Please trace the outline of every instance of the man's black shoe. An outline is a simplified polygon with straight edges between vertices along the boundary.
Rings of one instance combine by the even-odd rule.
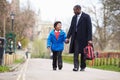
[[[60,70],[62,69],[62,65],[60,63],[58,66],[59,71]]]
[[[62,70],[62,67],[59,67],[59,70]]]
[[[73,68],[73,71],[78,71],[78,68]]]
[[[84,67],[83,69],[79,70],[81,71],[85,71]]]

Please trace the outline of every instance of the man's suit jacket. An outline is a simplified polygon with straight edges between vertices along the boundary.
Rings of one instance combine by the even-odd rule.
[[[71,23],[67,36],[67,38],[70,38],[71,36],[70,50],[69,51],[70,53],[74,53],[75,52],[74,49],[74,40],[76,35],[76,40],[78,45],[79,43],[79,45],[78,49],[80,53],[83,53],[83,48],[87,46],[89,40],[92,40],[92,27],[91,20],[89,15],[83,12],[82,13],[77,26],[76,25],[77,19],[77,15],[74,15],[72,19]],[[76,30],[76,26],[77,28],[77,33]]]

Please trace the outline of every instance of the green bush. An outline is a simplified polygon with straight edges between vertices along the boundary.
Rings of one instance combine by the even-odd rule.
[[[26,38],[21,41],[22,47],[23,48],[27,47],[28,43],[29,43],[29,39],[27,38]]]
[[[50,53],[47,52],[46,43],[45,45],[46,41],[45,40],[39,39],[35,39],[33,43],[32,54],[31,56],[34,58],[50,58]]]

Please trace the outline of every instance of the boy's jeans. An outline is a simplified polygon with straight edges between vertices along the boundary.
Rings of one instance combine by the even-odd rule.
[[[57,68],[57,66],[58,64],[58,68],[61,69],[62,69],[62,63],[63,65],[62,60],[62,51],[53,51],[53,64],[52,62],[53,68]]]

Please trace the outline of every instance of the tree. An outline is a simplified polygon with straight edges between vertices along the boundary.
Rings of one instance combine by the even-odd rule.
[[[107,23],[108,19],[108,15],[104,4],[103,7],[104,8],[102,8],[98,10],[97,10],[95,6],[93,4],[93,8],[91,10],[89,7],[89,12],[91,12],[92,13],[94,17],[92,18],[93,24],[93,25],[95,28],[95,32],[93,36],[93,41],[94,39],[95,46],[99,46],[100,51],[101,50],[104,50],[106,47],[109,41],[110,40],[111,40],[113,32],[109,32],[109,30],[108,30],[110,26],[108,26],[108,21]]]
[[[9,13],[8,8],[9,10],[9,5],[7,1],[5,0],[0,0],[0,36],[4,36],[5,34],[5,27],[8,20],[8,15]]]
[[[28,2],[28,6],[20,11],[20,12],[17,13],[15,17],[15,25],[14,23],[15,27],[14,25],[14,31],[17,36],[17,40],[22,41],[20,42],[25,43],[23,42],[27,40],[28,42],[28,38],[30,41],[33,35],[33,31],[32,31],[35,24],[36,19],[35,18],[36,13],[30,8],[30,4]]]
[[[94,17],[93,18],[93,26],[94,26],[96,30],[93,37],[94,41],[96,46],[99,46],[100,50],[104,50],[107,46],[108,48],[108,45],[116,44],[114,41],[118,40],[117,41],[117,43],[120,41],[119,35],[120,33],[120,22],[119,24],[120,20],[120,7],[119,3],[120,4],[119,0],[100,0],[102,5],[102,7],[101,8],[97,10],[96,6],[93,5],[93,9],[90,9],[89,7],[89,12],[91,12],[92,13]],[[113,46],[116,47],[116,45]]]
[[[27,37],[30,38],[27,36],[27,32],[29,31],[29,28],[33,28],[35,24],[35,15],[34,11],[33,11],[29,9],[25,9],[24,11],[20,12],[16,18],[15,25],[15,31],[20,41],[21,40],[22,40]]]
[[[109,24],[113,25],[112,26],[112,29],[115,33],[113,39],[114,44],[116,44],[117,45],[118,43],[118,49],[120,49],[120,41],[119,43],[120,39],[120,34],[119,36],[120,32],[120,1],[118,0],[103,0],[104,2],[105,5],[106,3],[107,9],[110,15],[109,18]]]
[[[118,0],[103,0],[104,3],[107,7],[107,9],[109,13],[110,14],[112,15],[108,18],[111,19],[113,19],[108,23],[111,23],[113,26],[118,28],[118,25],[120,28],[120,22],[119,24],[120,20],[120,1]]]
[[[116,20],[113,14],[114,13],[114,14],[118,14],[116,12],[113,12],[114,10],[111,12],[109,11],[111,11],[110,8],[106,2],[106,1],[110,2],[108,1],[113,1],[115,0],[111,0],[107,1],[109,0],[101,0],[101,4],[102,4],[101,8],[97,9],[97,7],[93,5],[92,6],[92,10],[91,8],[87,8],[89,9],[89,13],[90,11],[93,15],[92,19],[93,23],[93,25],[95,28],[95,32],[93,36],[93,39],[95,43],[95,46],[99,46],[99,49],[102,50],[106,49],[106,46],[107,48],[110,43],[111,45],[111,41],[112,43],[114,36],[115,38],[116,31],[118,28],[118,24],[117,27],[115,26],[117,21]],[[114,4],[113,10],[115,6],[118,11],[117,6],[118,8],[118,6]],[[119,17],[118,15],[116,16]]]

